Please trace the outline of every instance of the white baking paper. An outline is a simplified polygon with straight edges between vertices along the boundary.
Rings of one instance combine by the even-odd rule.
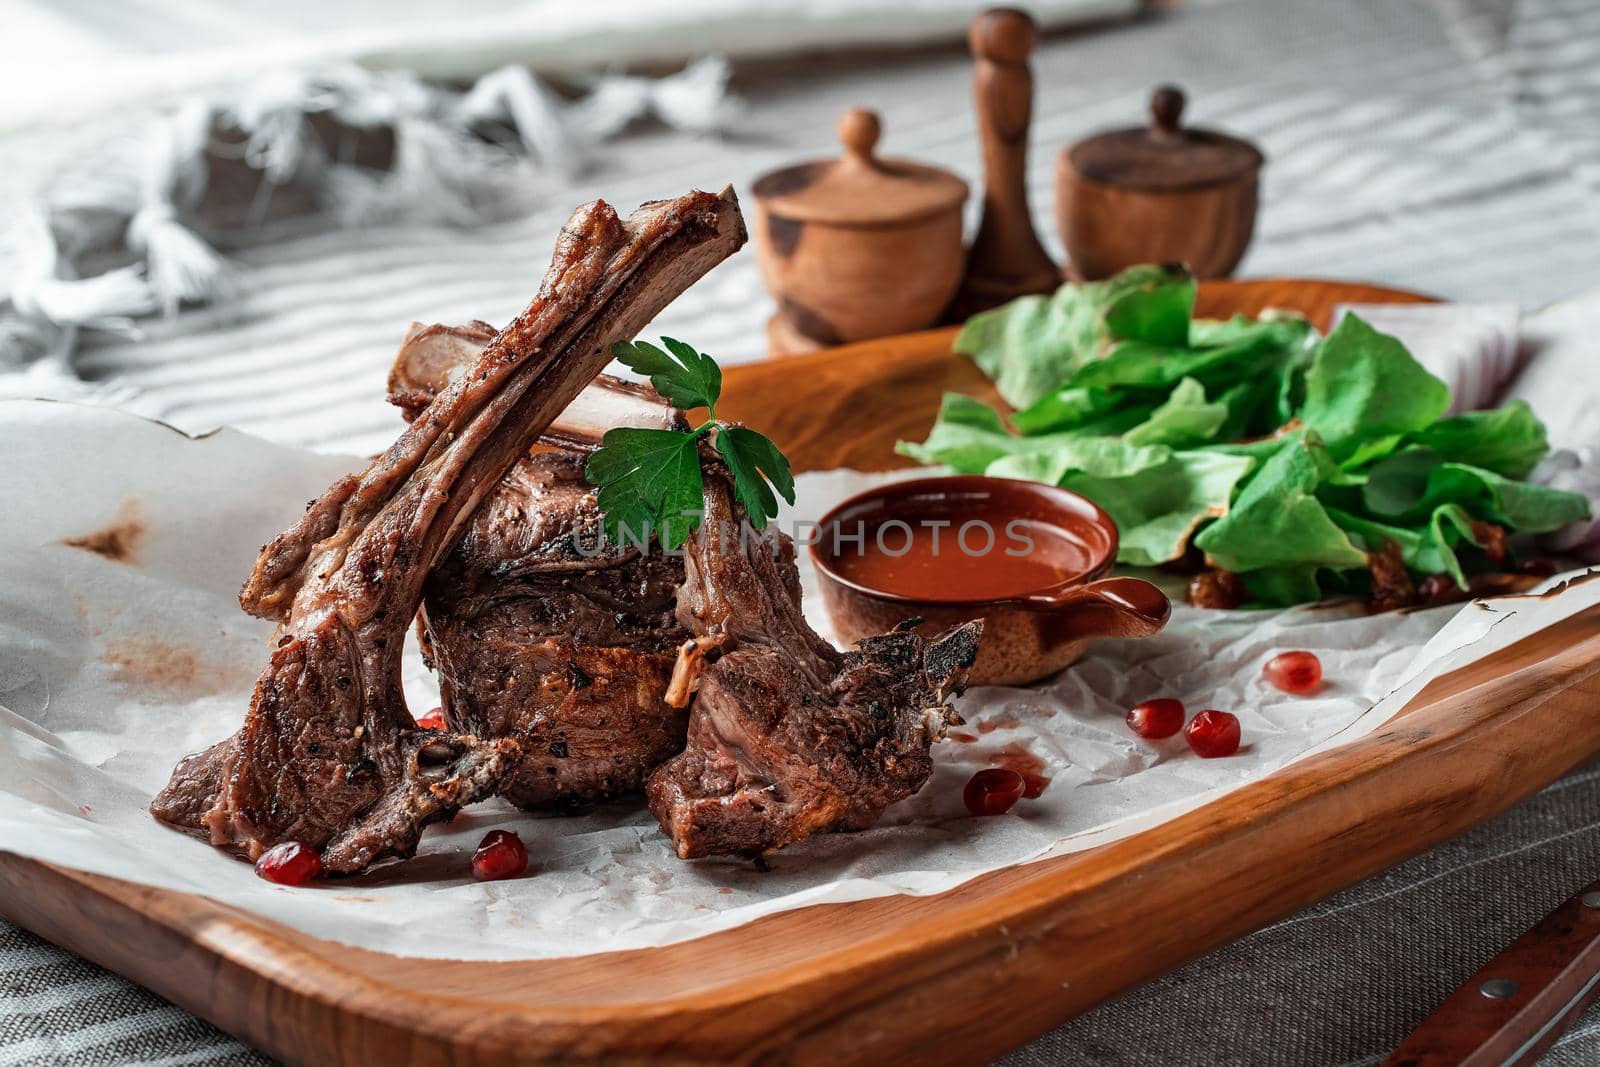
[[[960,703],[970,741],[941,743],[934,779],[867,833],[824,836],[777,855],[766,873],[743,861],[680,862],[639,804],[617,804],[580,817],[535,818],[493,801],[425,834],[419,857],[352,879],[292,890],[258,880],[249,866],[153,821],[145,807],[180,757],[231,733],[241,721],[256,673],[266,663],[268,626],[241,613],[235,595],[258,549],[353,461],[303,452],[225,430],[197,440],[132,415],[62,403],[0,401],[0,849],[147,884],[198,893],[338,942],[405,955],[488,960],[547,957],[658,945],[728,928],[778,910],[889,894],[942,892],[979,873],[1124,837],[1272,772],[1304,754],[1363,735],[1389,718],[1428,678],[1600,601],[1600,581],[1577,585],[1556,596],[1370,617],[1349,606],[1267,613],[1177,610],[1168,631],[1153,640],[1101,642],[1077,665],[1042,687],[974,689]],[[1129,704],[1163,694],[1241,715],[1245,745],[1235,758],[1201,761],[1178,739],[1152,745],[1131,735],[1122,722]],[[1050,787],[1003,818],[967,817],[960,790],[973,771],[1019,752],[1038,757]],[[480,884],[470,880],[468,853],[492,827],[514,828],[528,844],[535,868],[520,880]],[[1313,698],[1288,698],[1260,681],[1261,665],[1278,650],[1308,648],[1321,656],[1329,684]],[[880,477],[838,472],[803,476],[795,516],[809,518]],[[419,711],[432,707],[431,681],[413,658],[407,685]],[[811,617],[823,629],[809,565],[804,571]]]

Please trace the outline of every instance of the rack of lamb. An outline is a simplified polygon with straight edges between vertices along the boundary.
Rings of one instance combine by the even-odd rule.
[[[652,390],[601,376],[544,438],[555,447],[524,458],[485,505],[427,586],[423,641],[439,672],[445,710],[452,726],[520,741],[525,755],[506,792],[518,804],[542,809],[635,791],[649,782],[649,802],[682,857],[769,852],[822,830],[869,827],[889,804],[917,792],[932,771],[930,748],[951,721],[944,700],[962,689],[982,628],[973,622],[927,644],[908,626],[842,655],[812,630],[803,618],[793,540],[775,529],[755,537],[730,495],[727,470],[713,449],[702,450],[706,521],[681,556],[617,545],[587,559],[573,547],[598,540],[595,491],[581,481],[582,456],[600,444],[598,430],[611,426],[670,427],[674,414]],[[494,330],[476,322],[462,327],[414,325],[396,358],[389,384],[391,402],[411,412],[464,372]],[[687,717],[667,694],[671,677],[698,690]]]
[[[731,191],[646,204],[625,221],[601,201],[580,208],[567,223],[538,296],[509,327],[414,327],[397,360],[389,391],[411,421],[399,440],[363,472],[338,481],[261,554],[240,598],[247,611],[280,622],[278,641],[238,733],[181,763],[151,809],[158,818],[252,859],[279,842],[298,841],[319,851],[324,871],[343,874],[414,853],[422,828],[496,792],[529,809],[559,808],[642,790],[680,856],[761,854],[827,830],[863,828],[929,778],[932,745],[955,718],[945,701],[963,688],[982,626],[974,621],[927,642],[907,625],[841,654],[804,622],[792,540],[774,529],[753,538],[727,469],[710,446],[701,447],[706,517],[681,554],[603,542],[595,491],[583,478],[583,460],[610,426],[683,429],[682,417],[651,390],[599,376],[615,343],[630,338],[676,295],[745,241],[744,225]],[[400,654],[413,617],[439,676],[448,730],[419,730],[400,695]]]
[[[523,457],[479,509],[426,583],[420,625],[423,653],[439,677],[442,711],[451,728],[484,737],[514,738],[523,755],[501,785],[501,795],[529,810],[563,810],[642,791],[650,771],[683,749],[689,713],[664,699],[679,647],[691,635],[675,618],[676,593],[684,578],[682,555],[662,553],[653,539],[645,546],[604,540],[595,490],[583,477],[584,462],[609,427],[682,428],[685,420],[651,389],[601,374],[542,436],[546,447]],[[476,321],[461,327],[413,325],[394,361],[388,397],[412,419],[454,379],[466,374],[496,331]]]
[[[413,855],[423,827],[493,793],[522,754],[516,741],[417,729],[401,694],[400,659],[406,631],[421,604],[426,577],[460,535],[476,508],[610,359],[611,345],[630,338],[678,294],[745,242],[744,223],[730,189],[719,196],[699,192],[644,205],[624,221],[602,200],[580,207],[563,227],[550,268],[530,306],[485,347],[469,371],[441,392],[371,466],[334,484],[298,522],[263,550],[240,598],[247,612],[280,621],[280,635],[240,731],[210,749],[183,760],[151,807],[156,817],[254,859],[277,842],[298,841],[320,851],[324,871],[359,872],[380,859]]]

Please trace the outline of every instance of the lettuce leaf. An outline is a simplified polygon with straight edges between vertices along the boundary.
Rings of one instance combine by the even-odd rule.
[[[1481,547],[1486,543],[1479,534],[1472,516],[1458,505],[1439,506],[1424,525],[1407,527],[1388,524],[1329,507],[1329,514],[1340,527],[1350,532],[1366,551],[1379,552],[1391,541],[1398,547],[1409,570],[1423,574],[1447,573],[1461,588],[1466,588],[1467,580],[1454,548],[1464,540]]]
[[[1202,444],[1211,440],[1229,417],[1230,409],[1224,402],[1207,402],[1204,388],[1194,378],[1184,378],[1162,404],[1152,412],[1147,419],[1125,432],[1123,439],[1134,444],[1163,444],[1175,447]]]
[[[1132,268],[1107,281],[1064,285],[1051,296],[1026,296],[969,319],[952,346],[956,352],[970,357],[994,381],[1002,398],[1014,408],[1027,408],[1069,381],[1079,368],[1104,356],[1118,340],[1173,346],[1186,345],[1195,292],[1195,281],[1182,269],[1148,266]]]
[[[1450,460],[1489,470],[1507,478],[1523,480],[1549,451],[1546,429],[1524,400],[1517,399],[1495,410],[1469,412],[1439,421],[1414,433],[1409,440]]]
[[[1165,463],[1171,450],[1159,445],[1140,446],[1117,437],[1061,433],[1022,437],[1007,430],[999,414],[983,402],[962,394],[950,393],[944,397],[939,416],[928,438],[922,443],[899,442],[896,451],[925,463],[946,465],[958,473],[983,473],[1056,483],[1068,471],[1084,471],[1104,476],[1119,477]]]
[[[1346,315],[1320,346],[1305,377],[1306,398],[1299,416],[1304,425],[1317,432],[1336,458],[1343,459],[1356,453],[1369,439],[1423,431],[1441,417],[1451,404],[1448,386],[1421,366],[1397,339],[1377,332],[1356,315]]]
[[[1368,583],[1366,555],[1392,541],[1415,574],[1449,574],[1461,585],[1484,558],[1468,546],[1487,547],[1487,522],[1513,533],[1542,533],[1585,518],[1590,510],[1582,496],[1521,482],[1548,451],[1545,429],[1525,403],[1446,418],[1449,391],[1397,341],[1349,314],[1326,339],[1301,318],[1265,313],[1258,319],[1190,320],[1195,290],[1187,274],[1144,266],[1104,282],[1064,286],[1050,297],[1025,298],[970,320],[955,344],[995,380],[1003,398],[1021,409],[1011,418],[970,397],[948,396],[926,441],[898,445],[900,453],[960,471],[1043,481],[1076,490],[1103,506],[1120,525],[1122,563],[1150,566],[1178,558],[1192,542],[1212,564],[1241,574],[1257,603],[1286,604],[1318,599],[1329,589],[1358,589]]]
[[[1253,599],[1264,606],[1280,607],[1315,601],[1323,596],[1319,578],[1328,569],[1317,564],[1266,567],[1246,572],[1241,576]]]
[[[1417,521],[1445,504],[1457,504],[1471,514],[1521,533],[1544,533],[1590,516],[1589,502],[1579,494],[1510,479],[1485,468],[1446,461],[1440,453],[1417,445],[1403,450],[1374,465],[1361,494],[1364,507],[1375,515],[1405,522]]]
[[[1238,499],[1226,516],[1201,531],[1194,541],[1213,565],[1236,573],[1289,565],[1345,568],[1366,566],[1366,557],[1337,525],[1314,494],[1325,473],[1334,469],[1325,447],[1311,435],[1288,436],[1241,488]]]
[[[1151,566],[1181,558],[1195,529],[1208,520],[1226,513],[1236,485],[1253,464],[1247,457],[1230,456],[1208,450],[1174,451],[1164,463],[1116,478],[1086,473],[1068,473],[1058,483],[1098,503],[1116,521],[1120,532],[1118,561],[1129,566]]]
[[[1045,395],[1028,407],[1015,413],[1012,418],[1013,425],[1023,434],[1039,434],[1062,430],[1076,429],[1113,411],[1125,402],[1124,397],[1104,389],[1067,387]]]

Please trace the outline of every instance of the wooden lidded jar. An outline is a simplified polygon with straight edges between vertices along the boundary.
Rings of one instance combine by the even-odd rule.
[[[779,306],[767,329],[772,354],[778,355],[927,328],[937,323],[960,283],[964,262],[962,209],[968,190],[962,178],[934,166],[874,155],[881,128],[877,114],[860,108],[844,112],[837,129],[845,151],[840,159],[806,162],[769,173],[754,182],[758,260],[766,285]]]
[[[1056,183],[1058,224],[1074,276],[1092,280],[1108,277],[1135,264],[1182,262],[1199,278],[1227,277],[1241,260],[1251,240],[1257,208],[1258,177],[1265,158],[1251,143],[1216,131],[1181,127],[1184,92],[1166,85],[1152,93],[1149,127],[1123,129],[1096,135],[1068,147],[1060,153]]]

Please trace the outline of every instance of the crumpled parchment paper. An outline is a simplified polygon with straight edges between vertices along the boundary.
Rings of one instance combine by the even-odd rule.
[[[923,790],[866,833],[824,836],[775,856],[767,873],[743,861],[678,862],[642,804],[615,804],[578,817],[535,818],[493,801],[427,832],[417,859],[313,888],[285,889],[257,879],[249,866],[154,822],[145,808],[179,758],[232,732],[241,721],[255,676],[266,662],[269,625],[243,615],[235,597],[258,549],[355,460],[317,455],[224,430],[197,440],[136,416],[61,403],[4,400],[0,413],[0,743],[0,848],[85,870],[211,897],[338,942],[404,955],[489,960],[548,957],[659,945],[724,929],[782,909],[896,893],[935,894],[983,872],[1125,837],[1256,779],[1307,753],[1360,736],[1388,720],[1427,679],[1600,601],[1600,581],[1576,585],[1557,596],[1367,617],[1356,607],[1314,607],[1274,613],[1177,611],[1166,633],[1146,641],[1102,641],[1078,664],[1041,687],[973,689],[959,704],[969,724],[937,749],[938,772]],[[1246,745],[1235,758],[1201,761],[1181,741],[1142,742],[1122,724],[1127,706],[1160,694],[1239,713]],[[1049,788],[1004,818],[967,817],[960,791],[973,770],[1018,757],[1037,760]],[[527,878],[482,884],[470,880],[468,853],[493,827],[517,829],[534,859]],[[1260,666],[1278,650],[1308,648],[1322,657],[1328,683],[1315,697],[1289,698],[1262,683]],[[835,501],[885,477],[831,472],[802,476],[792,518],[816,519]],[[431,679],[413,654],[406,685],[417,713],[437,703]],[[809,563],[802,556],[809,614],[827,632]]]

